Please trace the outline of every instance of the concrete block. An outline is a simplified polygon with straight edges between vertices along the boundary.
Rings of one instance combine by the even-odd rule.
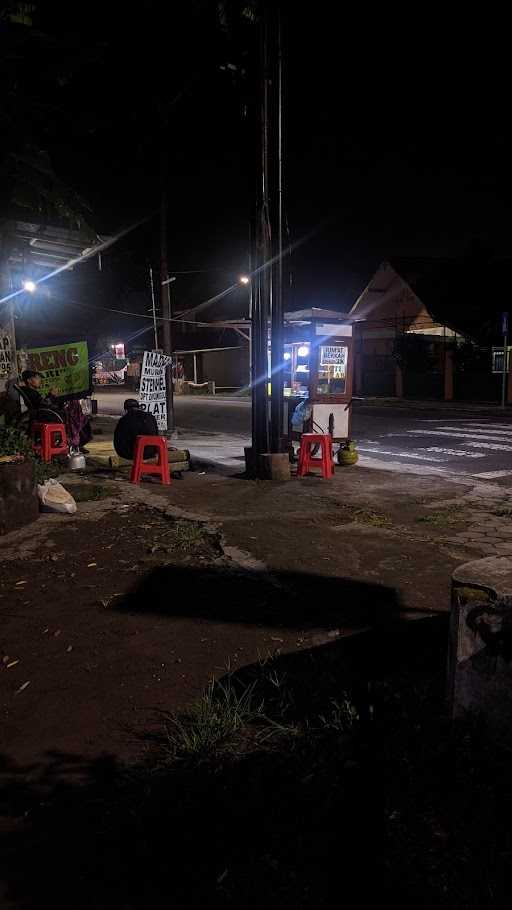
[[[465,564],[457,569],[452,577],[452,607],[449,652],[448,681],[448,697],[451,715],[455,718],[468,714],[480,717],[492,741],[512,744],[512,558],[505,556],[493,556]]]
[[[266,479],[276,481],[285,481],[290,480],[290,462],[288,452],[284,453],[270,453],[259,456],[259,475],[262,479]]]

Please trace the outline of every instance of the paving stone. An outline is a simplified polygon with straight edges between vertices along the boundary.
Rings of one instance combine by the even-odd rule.
[[[499,553],[495,545],[475,543],[474,546],[479,549],[480,552],[489,555],[496,555]]]

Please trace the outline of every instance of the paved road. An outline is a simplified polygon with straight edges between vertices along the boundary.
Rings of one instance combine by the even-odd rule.
[[[377,412],[376,408],[373,412],[355,412],[353,423],[353,435],[356,440],[362,463],[377,467],[397,467],[401,465],[418,473],[466,474],[484,480],[493,480],[503,477],[512,476],[512,416],[496,412],[490,416],[482,413],[439,411],[436,416],[435,410],[426,412],[394,410]]]
[[[387,407],[355,407],[352,434],[357,443],[362,465],[411,470],[419,473],[467,474],[486,480],[492,480],[512,475],[512,415],[496,411],[491,415],[482,412],[452,411],[432,408],[428,411]],[[250,436],[250,401],[243,399],[187,397],[176,398],[176,416],[179,430],[233,437],[233,443],[239,446],[241,437]],[[100,413],[120,414],[126,392],[108,391],[97,394]]]
[[[179,428],[185,430],[226,433],[236,435],[250,435],[251,429],[251,414],[250,399],[231,398],[218,396],[208,399],[202,397],[184,396],[176,396],[175,401],[176,422]],[[98,391],[94,394],[98,401],[98,413],[116,415],[121,415],[124,400],[131,395],[136,397],[135,393],[125,391]]]

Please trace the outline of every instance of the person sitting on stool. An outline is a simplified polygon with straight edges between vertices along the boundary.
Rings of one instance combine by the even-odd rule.
[[[155,436],[159,435],[158,427],[156,419],[153,415],[142,409],[136,399],[127,399],[124,403],[124,414],[117,423],[114,434],[114,448],[118,456],[127,460],[133,460],[136,439],[138,435]],[[146,447],[144,457],[147,459],[157,456],[157,449],[153,447]]]

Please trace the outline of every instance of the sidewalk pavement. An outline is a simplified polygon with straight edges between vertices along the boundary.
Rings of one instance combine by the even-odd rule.
[[[250,446],[250,438],[243,436],[193,430],[178,430],[169,441],[169,450],[171,470],[178,471],[189,470],[189,455],[197,466],[214,467],[220,473],[234,474],[245,470],[244,455],[244,446]],[[93,420],[93,440],[87,445],[89,463],[104,467],[114,467],[125,466],[131,463],[117,457],[113,447],[113,434],[117,418],[100,415]]]

